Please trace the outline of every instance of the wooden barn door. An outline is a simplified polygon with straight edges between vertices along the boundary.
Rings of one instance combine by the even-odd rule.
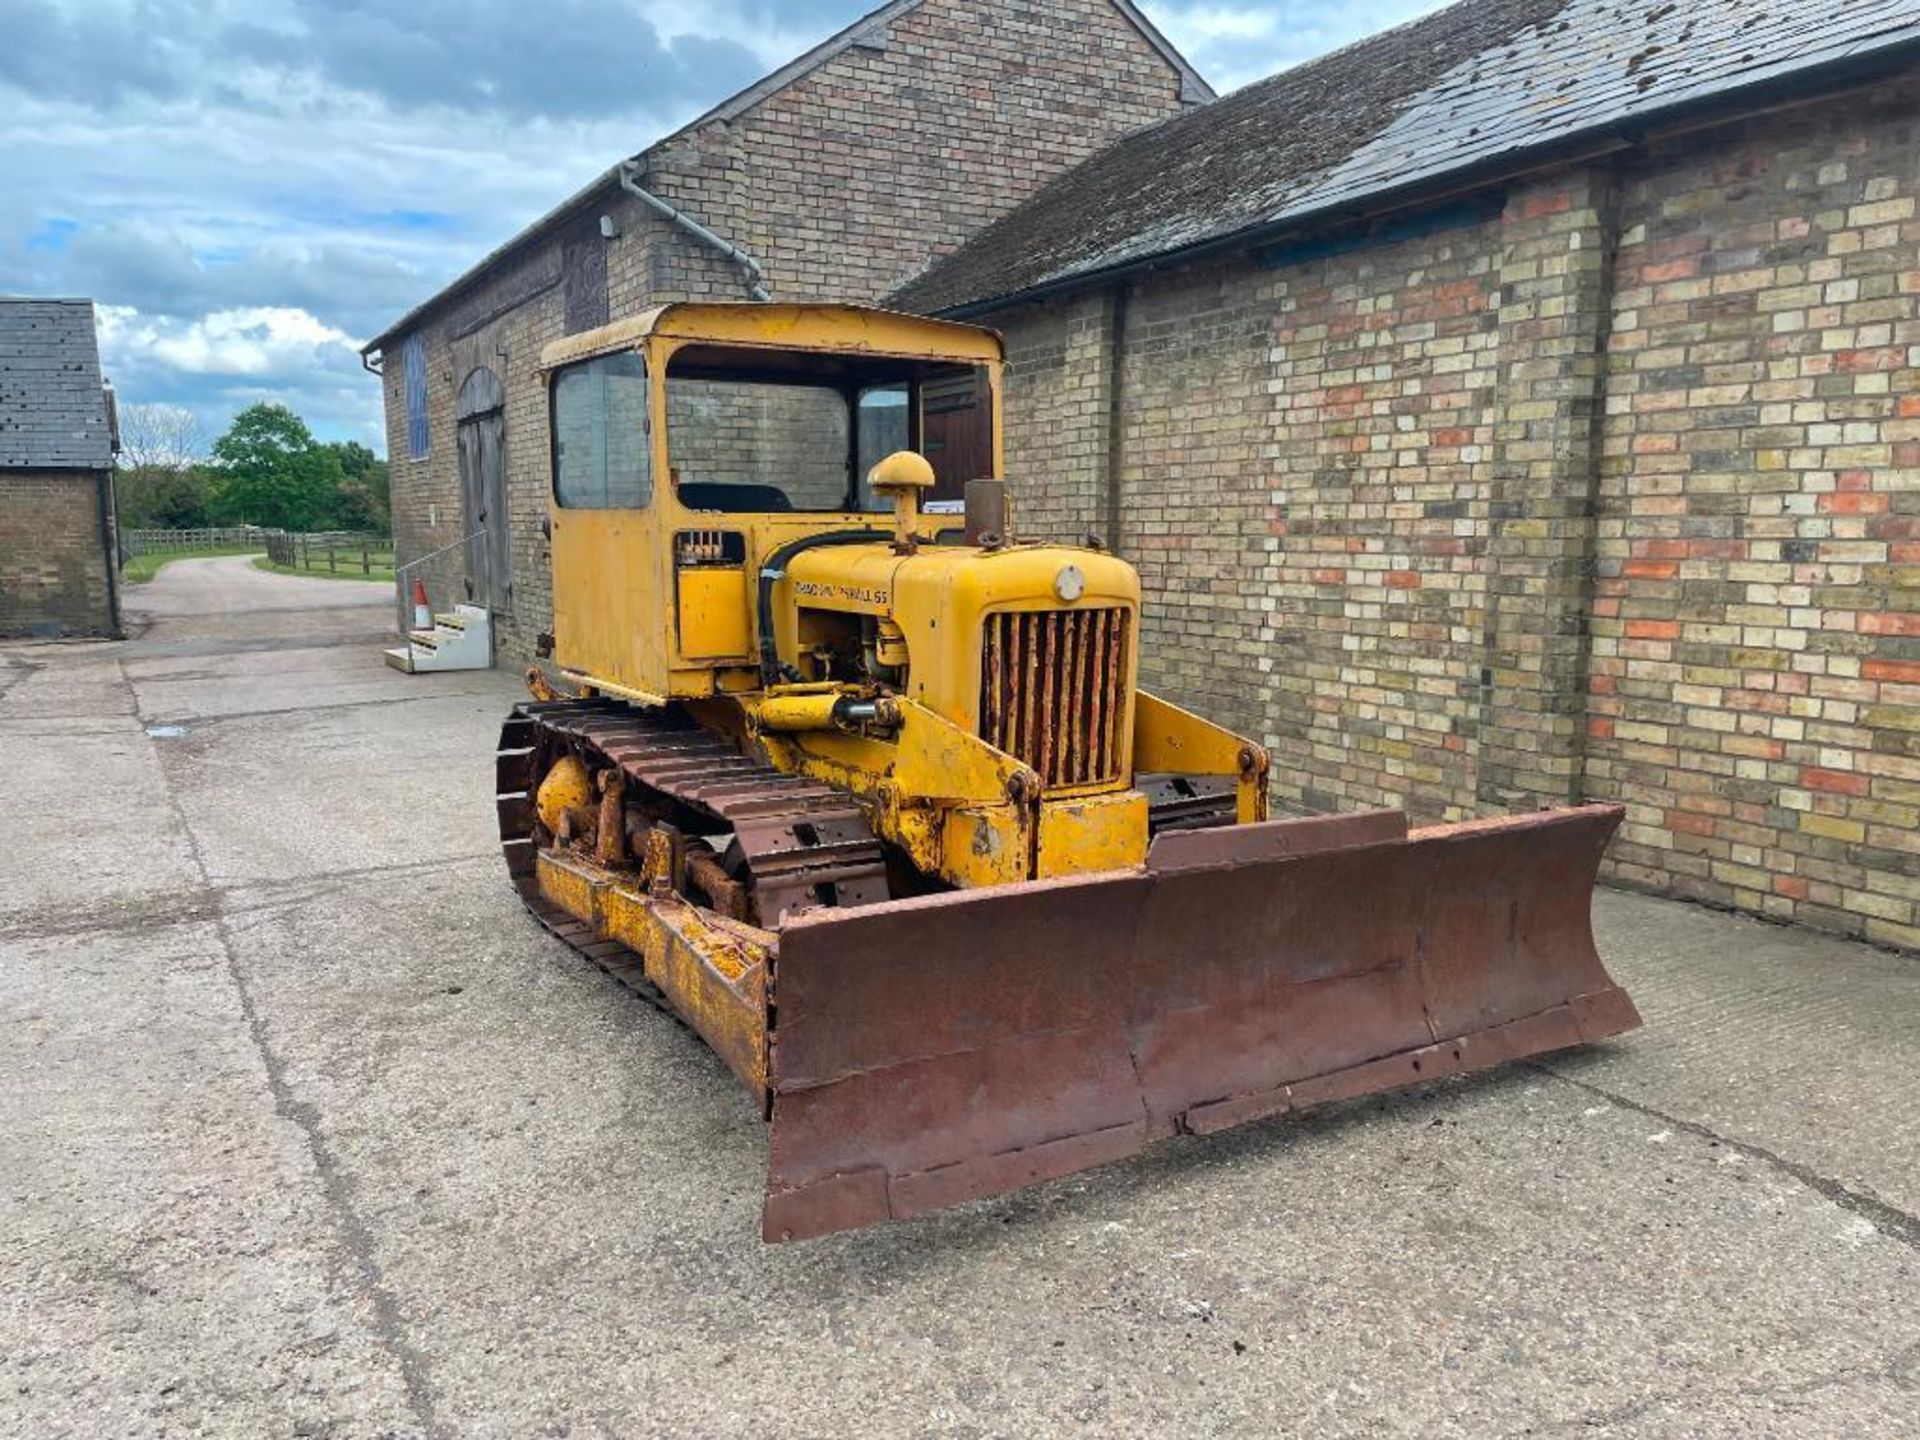
[[[474,370],[462,386],[456,409],[460,484],[466,539],[466,587],[469,601],[501,613],[509,609],[511,586],[509,514],[507,504],[503,386],[493,372],[483,367]]]
[[[968,480],[993,476],[992,434],[990,394],[983,374],[976,372],[963,376],[927,382],[922,389],[922,450],[935,472],[936,486],[926,499],[962,501]]]

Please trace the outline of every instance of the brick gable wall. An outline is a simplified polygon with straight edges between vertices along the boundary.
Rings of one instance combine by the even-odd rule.
[[[1422,821],[1589,799],[1625,802],[1630,814],[1608,861],[1613,880],[1904,946],[1920,946],[1920,226],[1912,158],[1920,133],[1920,83],[1910,79],[1840,99],[1671,138],[1638,153],[1511,187],[1485,217],[1457,215],[1418,234],[1196,265],[987,317],[1009,336],[1008,469],[1024,534],[1072,538],[1111,527],[1148,584],[1144,683],[1259,736],[1273,749],[1275,799],[1296,811],[1401,804]]]
[[[776,298],[869,302],[886,293],[1059,174],[1126,131],[1176,112],[1181,79],[1108,0],[927,0],[891,23],[885,49],[850,47],[732,123],[710,125],[667,149],[651,172],[662,195],[698,215],[724,217],[727,234],[760,258]],[[741,298],[736,272],[721,264],[717,278],[719,298]]]

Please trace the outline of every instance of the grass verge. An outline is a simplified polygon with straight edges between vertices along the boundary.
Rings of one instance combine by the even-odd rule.
[[[262,556],[253,561],[255,568],[272,573],[300,577],[383,583],[391,586],[396,576],[391,557],[373,557],[371,573],[361,573],[359,557],[355,554],[350,569],[344,555],[340,562],[341,567],[337,572],[328,570],[323,561],[314,568],[304,568],[274,564],[268,557]]]
[[[260,554],[260,548],[256,545],[206,549],[147,551],[127,558],[120,570],[122,581],[131,584],[150,582],[166,564],[177,560]]]

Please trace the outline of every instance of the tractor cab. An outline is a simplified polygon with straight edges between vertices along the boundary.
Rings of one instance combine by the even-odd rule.
[[[997,337],[976,328],[844,306],[672,304],[551,345],[544,353],[552,440],[550,505],[556,656],[563,671],[610,693],[645,699],[696,698],[750,684],[757,661],[755,574],[766,557],[801,537],[873,527],[893,505],[866,482],[885,456],[911,450],[927,458],[934,481],[918,498],[927,542],[958,538],[966,484],[1001,473],[998,425],[1001,354]]]

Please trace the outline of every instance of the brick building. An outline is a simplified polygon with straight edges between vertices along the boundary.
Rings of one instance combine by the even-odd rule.
[[[1423,821],[1585,799],[1624,801],[1631,814],[1610,856],[1613,880],[1908,947],[1920,940],[1920,0],[1471,0],[1132,135],[1071,172],[893,295],[902,308],[981,319],[1009,337],[1008,466],[1025,534],[1103,533],[1141,567],[1148,589],[1146,684],[1262,736],[1274,751],[1276,798],[1301,811],[1402,804]]]
[[[436,607],[467,598],[492,608],[502,654],[525,657],[550,624],[551,587],[540,523],[546,508],[548,441],[545,400],[533,370],[544,343],[672,299],[767,297],[871,302],[1069,167],[1125,132],[1212,98],[1212,92],[1129,0],[892,0],[793,62],[602,176],[370,342],[366,354],[383,370],[396,548],[401,562],[445,552],[421,567]]]
[[[102,383],[91,300],[0,298],[0,637],[118,636],[120,628],[112,474],[117,446],[110,394]]]

